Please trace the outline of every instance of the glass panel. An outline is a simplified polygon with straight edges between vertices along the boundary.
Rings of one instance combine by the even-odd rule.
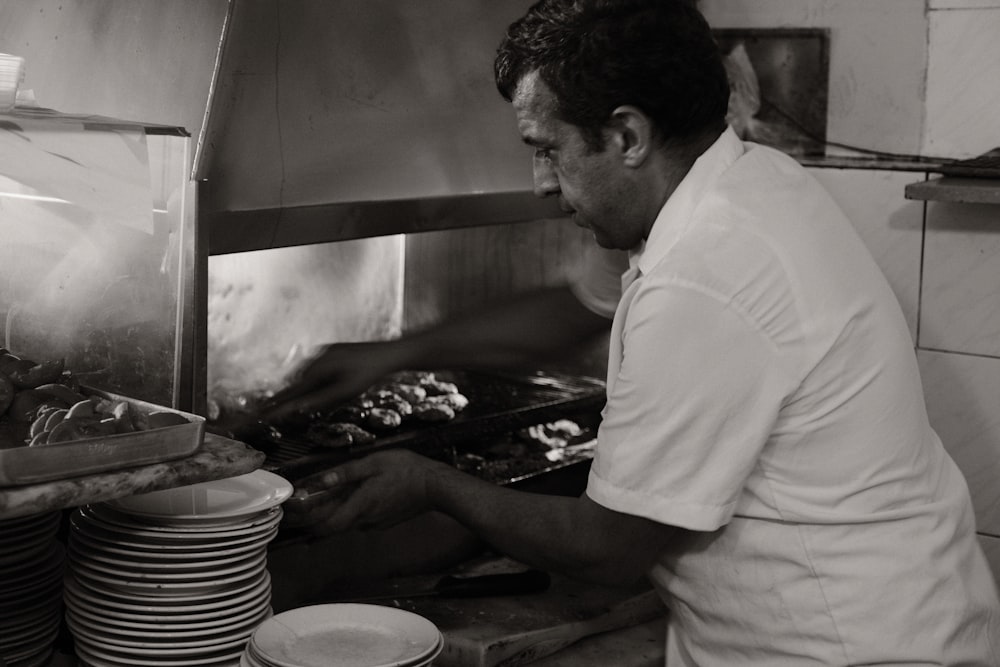
[[[168,135],[149,135],[140,125],[93,122],[81,118],[18,112],[0,117],[0,299],[1,344],[18,356],[39,361],[63,357],[67,368],[89,385],[161,404],[172,404],[177,353],[178,322],[185,263],[184,188],[188,138]]]

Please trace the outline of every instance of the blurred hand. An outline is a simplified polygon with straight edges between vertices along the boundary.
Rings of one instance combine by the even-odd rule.
[[[386,528],[430,509],[427,494],[429,476],[444,474],[455,469],[404,449],[394,449],[372,454],[309,477],[296,484],[295,493],[284,507],[290,524],[305,527],[316,534],[330,534],[354,528]]]
[[[275,423],[297,412],[305,412],[330,408],[358,395],[387,374],[399,369],[397,364],[401,358],[397,341],[350,343],[333,344],[322,347],[319,352],[303,363],[291,376],[288,385],[259,407],[259,417],[265,421]]]

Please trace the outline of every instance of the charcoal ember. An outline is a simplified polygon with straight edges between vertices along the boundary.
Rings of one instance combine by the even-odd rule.
[[[421,421],[428,422],[444,422],[449,421],[455,418],[455,412],[446,402],[425,400],[413,406],[413,417]]]
[[[394,410],[387,408],[383,408],[373,407],[369,412],[366,421],[366,425],[376,431],[388,431],[399,427],[402,423],[402,416]]]
[[[306,432],[307,438],[312,442],[327,447],[343,447],[369,444],[375,441],[375,435],[356,424],[345,422],[336,422],[328,423],[318,422],[310,425]]]

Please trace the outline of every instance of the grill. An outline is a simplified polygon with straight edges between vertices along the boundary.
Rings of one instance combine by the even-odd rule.
[[[472,371],[436,371],[435,376],[440,380],[455,383],[470,404],[450,422],[433,424],[406,421],[397,429],[379,437],[371,444],[330,448],[308,438],[308,425],[282,428],[280,436],[249,442],[266,454],[264,468],[294,480],[381,449],[404,447],[436,459],[443,460],[497,482],[508,482],[575,462],[573,457],[554,464],[544,456],[549,447],[520,440],[514,434],[525,427],[562,419],[574,420],[589,433],[596,429],[605,400],[605,384],[596,378],[541,372],[520,374]]]

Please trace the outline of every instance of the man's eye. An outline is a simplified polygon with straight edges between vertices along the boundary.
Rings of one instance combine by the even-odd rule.
[[[536,148],[534,154],[534,158],[540,160],[551,161],[551,150],[546,148]]]

